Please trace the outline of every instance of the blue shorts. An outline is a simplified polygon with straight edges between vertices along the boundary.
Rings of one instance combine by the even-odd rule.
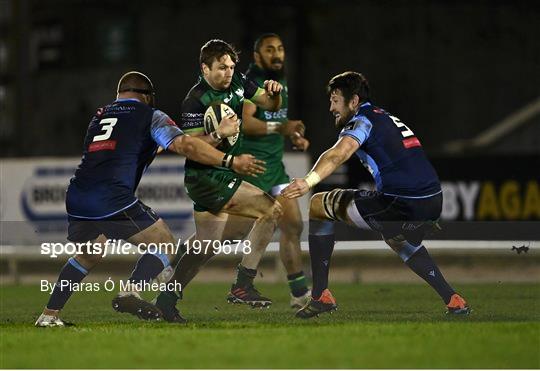
[[[160,217],[149,207],[139,201],[132,206],[109,217],[101,219],[87,219],[68,216],[68,240],[74,242],[85,242],[95,240],[99,235],[103,234],[109,239],[119,239],[126,240],[141,231],[153,225]]]
[[[407,198],[403,197],[386,195],[380,192],[363,190],[359,190],[354,193],[353,202],[361,218],[371,229],[380,232],[385,239],[389,239],[399,237],[403,238],[414,246],[420,245],[426,234],[435,230],[442,211],[442,192],[427,198]],[[349,212],[349,216],[353,219],[354,217]],[[358,220],[352,220],[358,225]]]

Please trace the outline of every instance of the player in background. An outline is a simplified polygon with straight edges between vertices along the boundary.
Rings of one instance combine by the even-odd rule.
[[[276,198],[283,207],[283,213],[278,225],[281,232],[280,241],[280,258],[286,269],[288,282],[291,293],[290,305],[294,308],[301,308],[309,301],[310,295],[303,269],[300,245],[300,238],[303,228],[302,217],[297,200],[280,197],[280,192],[289,184],[290,179],[286,172],[282,161],[283,157],[285,138],[289,138],[296,149],[304,151],[309,147],[309,141],[304,136],[305,127],[301,120],[288,120],[288,89],[285,71],[285,49],[281,39],[277,34],[269,33],[262,35],[254,42],[253,62],[246,73],[247,78],[262,86],[267,79],[276,80],[284,87],[281,91],[282,104],[280,110],[273,112],[258,107],[246,98],[243,110],[243,126],[244,138],[240,152],[254,154],[257,158],[265,161],[266,172],[255,177],[245,177],[244,179]]]
[[[204,164],[213,165],[221,164],[226,155],[201,140],[185,135],[165,113],[154,108],[154,88],[149,78],[140,72],[133,71],[127,73],[120,78],[117,89],[117,99],[109,105],[98,109],[89,124],[84,143],[83,157],[68,188],[66,202],[69,223],[68,241],[84,243],[89,241],[102,249],[107,239],[122,239],[142,247],[150,243],[176,243],[165,222],[151,209],[136,198],[135,192],[144,171],[154,159],[158,146],[186,156]],[[70,258],[61,271],[56,285],[44,310],[35,323],[38,327],[62,326],[67,324],[59,318],[59,313],[70,297],[75,286],[81,282],[102,257],[97,250],[84,250],[83,253]],[[152,281],[170,262],[165,251],[146,252],[141,256],[129,279],[130,283],[138,284]],[[162,314],[155,306],[142,300],[139,294],[132,285],[132,291],[120,292],[113,302],[115,310],[134,314],[143,319],[158,319]],[[249,155],[242,155],[230,160],[231,168],[241,174],[255,174],[263,171],[262,162]]]
[[[284,197],[293,198],[302,196],[352,156],[356,154],[362,163],[370,172],[374,178],[377,190],[335,189],[329,192],[316,193],[310,200],[310,215],[309,246],[313,276],[312,300],[296,313],[299,318],[308,318],[338,308],[328,288],[328,277],[330,261],[334,246],[334,221],[342,221],[358,227],[366,226],[380,233],[387,244],[396,252],[409,268],[428,283],[439,295],[447,306],[447,314],[468,314],[470,310],[464,299],[448,284],[437,266],[422,243],[425,234],[436,226],[442,210],[442,192],[437,174],[427,158],[418,139],[409,127],[387,112],[373,105],[370,100],[370,90],[368,82],[361,74],[349,71],[333,77],[328,84],[327,90],[330,97],[330,112],[335,116],[335,126],[341,130],[337,143],[321,155],[313,168],[304,178],[296,179],[282,192]]]
[[[194,203],[194,218],[196,226],[196,236],[188,241],[188,246],[196,241],[221,241],[245,238],[251,242],[251,253],[244,255],[242,261],[237,267],[237,276],[226,299],[230,302],[246,304],[254,306],[269,306],[272,300],[261,295],[254,286],[253,281],[256,275],[259,261],[272,237],[279,217],[282,212],[278,202],[256,186],[244,181],[242,177],[221,166],[208,166],[196,160],[187,159],[185,166],[185,185],[188,194]],[[249,99],[255,104],[267,110],[276,111],[280,108],[282,86],[276,81],[266,80],[261,88],[235,70],[239,55],[234,48],[223,40],[213,39],[202,46],[199,59],[201,73],[197,82],[190,90],[182,103],[180,126],[184,132],[197,137],[232,155],[238,154],[242,140],[242,108],[245,99]],[[173,279],[178,282],[185,288],[200,269],[213,255],[212,248],[204,253],[187,252],[180,259]],[[208,107],[218,103],[226,103],[236,114],[222,119],[216,131],[206,134],[204,127],[204,115]],[[163,313],[165,319],[171,322],[184,322],[175,305],[182,295],[176,292],[163,292],[157,297],[156,304]],[[221,143],[229,137],[238,134],[238,138],[234,145],[227,147]],[[244,229],[246,224],[251,228],[248,234]]]

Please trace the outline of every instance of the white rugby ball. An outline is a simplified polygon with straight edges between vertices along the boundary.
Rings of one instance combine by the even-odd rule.
[[[205,134],[209,134],[217,129],[223,117],[233,115],[236,113],[227,105],[222,103],[220,104],[214,104],[208,107],[205,113],[204,118],[204,124]],[[224,139],[218,148],[222,148],[227,149],[233,146],[238,141],[239,133],[233,136],[230,136]]]

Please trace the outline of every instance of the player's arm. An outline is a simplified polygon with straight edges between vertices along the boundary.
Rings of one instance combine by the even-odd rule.
[[[361,116],[350,122],[346,126],[340,134],[340,138],[333,147],[323,153],[319,158],[312,170],[303,178],[299,179],[295,179],[282,191],[282,195],[288,198],[294,198],[299,197],[305,194],[323,179],[333,173],[333,171],[351,157],[369,137],[373,125],[367,118]]]
[[[272,80],[265,80],[261,89],[255,82],[249,79],[243,74],[241,74],[241,78],[244,89],[244,98],[249,100],[262,109],[270,111],[278,111],[281,107],[282,101],[281,92],[283,87],[279,82]]]
[[[206,165],[227,167],[240,174],[247,175],[255,175],[265,172],[264,162],[251,155],[246,155],[234,156],[221,152],[209,144],[198,138],[184,134],[166,114],[156,109],[153,114],[151,128],[151,136],[158,145],[171,151],[185,156],[193,160]]]
[[[263,136],[269,134],[273,134],[267,122],[266,122],[255,117],[257,107],[254,103],[245,98],[243,106],[243,112],[242,116],[243,122],[243,133],[250,136]]]
[[[180,126],[184,133],[197,137],[201,140],[215,147],[221,143],[226,138],[237,134],[239,130],[239,123],[236,115],[224,117],[221,121],[216,131],[208,134],[205,133],[203,120],[206,107],[199,101],[190,97],[185,100],[182,104],[181,113],[181,121]]]
[[[281,91],[283,87],[279,82],[271,80],[265,80],[263,88],[258,88],[254,96],[250,98],[252,102],[262,109],[270,111],[278,111],[281,107],[282,102]]]
[[[285,122],[273,121],[265,121],[261,120],[256,117],[257,106],[251,100],[245,99],[243,106],[243,132],[248,135],[253,136],[261,136],[271,134],[279,134],[285,136],[291,137],[297,133],[303,136],[305,131],[305,127],[301,120],[289,120]]]
[[[305,127],[302,121],[298,120],[287,120],[286,122],[272,121],[264,121],[259,119],[255,116],[257,109],[256,105],[249,100],[245,100],[243,107],[243,131],[246,135],[253,136],[260,136],[278,134],[289,138],[293,145],[293,149],[304,151],[309,147],[309,141],[304,138]]]
[[[312,169],[304,178],[295,179],[282,191],[282,195],[287,198],[294,198],[299,197],[307,193],[312,188],[322,180],[331,174],[357,151],[360,145],[356,140],[348,136],[343,136],[337,141],[335,145],[326,151],[321,155]]]

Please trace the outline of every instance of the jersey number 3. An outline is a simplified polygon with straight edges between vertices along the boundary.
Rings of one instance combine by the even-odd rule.
[[[116,118],[105,118],[100,121],[101,129],[105,133],[98,135],[94,136],[92,143],[93,142],[101,141],[109,139],[112,133],[113,129],[116,124],[118,119]]]
[[[114,127],[119,119],[115,118],[105,118],[100,121],[101,129],[103,133],[98,135],[94,136],[92,142],[89,146],[88,149],[89,152],[96,152],[104,150],[115,150],[116,146],[116,140],[107,140],[111,137]]]

